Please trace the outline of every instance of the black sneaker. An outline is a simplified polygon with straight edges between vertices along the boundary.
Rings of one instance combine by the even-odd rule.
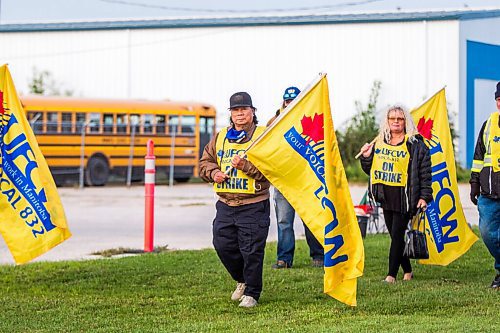
[[[272,268],[275,269],[282,269],[291,268],[291,266],[286,262],[282,260],[278,260],[275,264],[272,265]]]
[[[499,289],[500,287],[500,274],[497,274],[491,285],[491,288],[495,289]]]

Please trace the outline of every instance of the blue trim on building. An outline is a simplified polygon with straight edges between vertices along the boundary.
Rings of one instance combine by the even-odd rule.
[[[0,32],[70,31],[91,30],[143,29],[176,28],[221,27],[254,26],[293,25],[334,24],[359,23],[394,22],[422,21],[467,20],[500,17],[500,9],[492,10],[474,10],[452,11],[390,13],[356,14],[332,15],[307,15],[285,16],[259,16],[211,18],[161,19],[81,22],[41,23],[19,24],[0,24]]]
[[[474,131],[475,125],[475,100],[474,81],[477,79],[483,79],[500,81],[500,45],[494,45],[471,41],[467,40],[467,56],[466,103],[466,120],[467,124],[466,133],[466,158],[467,166],[470,167],[472,163],[476,140]]]

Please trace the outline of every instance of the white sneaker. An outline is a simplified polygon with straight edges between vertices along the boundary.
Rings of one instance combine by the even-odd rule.
[[[243,295],[240,302],[239,307],[243,307],[248,308],[254,307],[257,305],[257,301],[252,297],[251,296]]]
[[[241,299],[244,293],[244,291],[246,287],[245,283],[237,283],[237,284],[236,288],[232,294],[231,299],[233,301],[237,301]]]

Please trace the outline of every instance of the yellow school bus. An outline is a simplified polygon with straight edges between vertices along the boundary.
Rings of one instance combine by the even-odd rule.
[[[37,138],[40,147],[57,182],[61,183],[61,179],[78,176],[82,170],[86,185],[102,186],[106,184],[111,174],[128,175],[134,180],[142,179],[144,171],[144,159],[148,139],[154,140],[157,173],[162,172],[170,173],[170,166],[173,165],[173,176],[176,181],[183,182],[198,176],[198,163],[204,147],[215,132],[215,122],[216,110],[210,105],[191,102],[184,103],[167,101],[86,99],[59,97],[25,96],[21,100],[28,119]]]

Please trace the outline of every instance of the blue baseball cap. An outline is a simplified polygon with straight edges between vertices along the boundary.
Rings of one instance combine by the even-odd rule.
[[[287,88],[286,87],[285,91],[283,95],[283,99],[284,101],[291,100],[295,99],[300,93],[300,90],[296,87],[292,86]]]

